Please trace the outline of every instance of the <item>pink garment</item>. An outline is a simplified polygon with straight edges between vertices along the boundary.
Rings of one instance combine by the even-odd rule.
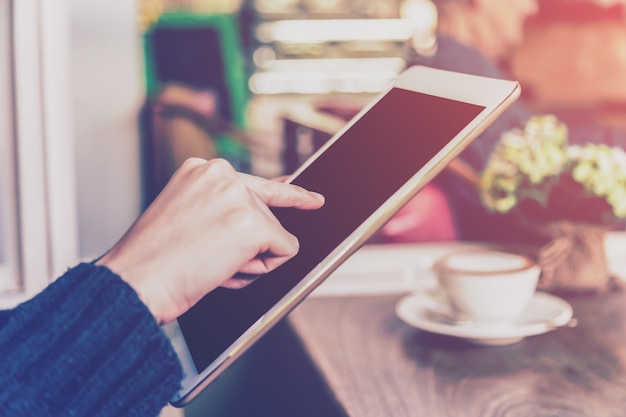
[[[452,212],[444,192],[436,185],[428,184],[395,215],[379,232],[379,239],[388,243],[401,243],[435,241],[446,241],[458,239]]]
[[[215,116],[217,105],[217,96],[211,91],[201,90],[197,90],[179,85],[172,84],[164,87],[158,96],[155,105],[155,111],[161,110],[162,106],[175,106],[187,108],[210,119]]]

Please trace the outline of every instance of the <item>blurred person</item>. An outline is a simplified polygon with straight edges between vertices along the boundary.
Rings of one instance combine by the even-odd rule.
[[[229,163],[221,159],[205,160],[194,158],[186,161],[174,174],[162,192],[116,244],[100,259],[75,266],[33,298],[11,310],[0,311],[0,407],[5,415],[25,417],[32,416],[138,416],[145,417],[156,416],[178,389],[182,376],[181,366],[170,342],[159,326],[176,319],[215,287],[239,288],[246,284],[238,274],[263,274],[274,269],[295,255],[299,248],[297,238],[285,230],[269,210],[268,206],[316,209],[323,205],[323,197],[293,185],[236,172]]]
[[[446,70],[494,78],[513,79],[501,65],[524,40],[524,30],[527,19],[538,12],[538,0],[415,0],[433,8],[436,21],[432,26],[434,40],[432,47],[424,48],[423,43],[428,37],[420,31],[406,43],[406,66],[423,65]],[[457,237],[464,240],[484,240],[507,241],[511,238],[533,240],[535,235],[525,235],[526,231],[514,226],[509,217],[488,212],[481,202],[475,183],[470,177],[480,173],[503,132],[513,128],[523,126],[533,113],[522,98],[514,103],[457,158],[470,175],[462,177],[446,169],[434,181],[444,192],[452,210]],[[569,139],[571,143],[600,142],[615,146],[626,146],[626,133],[601,128],[597,126],[578,126],[570,131]],[[406,222],[407,228],[398,225],[389,239],[396,241],[408,241],[417,231]],[[409,217],[412,209],[410,204],[403,208],[397,216]],[[422,213],[413,213],[419,217]]]
[[[247,135],[221,116],[220,105],[217,93],[210,89],[201,89],[178,83],[165,83],[156,95],[147,100],[142,111],[142,126],[144,130],[142,137],[142,149],[144,177],[144,208],[158,195],[174,172],[189,158],[195,157],[207,160],[217,158],[226,159],[238,172],[251,172],[248,146],[250,141]]]
[[[440,36],[446,36],[467,47],[476,49],[485,57],[493,62],[497,62],[508,57],[523,42],[525,25],[526,20],[538,12],[538,0],[511,0],[504,2],[496,0],[431,0],[437,8],[438,17],[437,30]]]

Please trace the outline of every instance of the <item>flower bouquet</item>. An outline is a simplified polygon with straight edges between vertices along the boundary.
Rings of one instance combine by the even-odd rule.
[[[492,212],[510,214],[511,218],[547,237],[550,241],[539,249],[537,256],[542,269],[542,284],[544,288],[575,290],[598,290],[610,284],[611,280],[605,253],[604,240],[605,233],[626,217],[626,152],[620,148],[616,148],[601,144],[572,145],[568,143],[568,127],[552,115],[533,116],[523,128],[512,129],[503,134],[481,175],[479,187],[483,204]]]

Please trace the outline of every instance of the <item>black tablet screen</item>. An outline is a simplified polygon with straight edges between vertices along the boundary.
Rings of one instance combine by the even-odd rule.
[[[355,230],[382,204],[403,185],[470,122],[482,111],[483,107],[397,88],[393,88],[304,171],[293,183],[323,194],[326,198],[326,204],[320,210],[272,209],[285,228],[298,237],[301,251],[294,258],[242,289],[235,290],[219,288],[209,294],[178,320],[196,367],[200,372],[213,361]]]

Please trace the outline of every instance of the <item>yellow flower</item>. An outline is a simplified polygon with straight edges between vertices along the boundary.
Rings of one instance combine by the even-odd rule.
[[[616,218],[626,218],[626,152],[620,148],[612,148],[603,144],[589,144],[582,146],[568,146],[568,128],[553,115],[539,115],[533,117],[521,128],[514,128],[504,133],[489,159],[482,173],[479,186],[483,203],[489,210],[505,213],[511,211],[524,200],[529,199],[535,200],[542,207],[550,203],[550,196],[560,189],[573,185],[567,178],[583,186],[579,189],[575,186],[565,193],[561,192],[559,199],[570,197],[574,199],[596,197],[605,199],[611,209],[610,213],[590,213],[600,219],[611,213]],[[559,201],[560,205],[567,207],[569,202]],[[571,200],[572,205],[576,205],[577,201]]]
[[[501,213],[506,213],[510,211],[517,203],[517,197],[513,194],[509,194],[504,197],[494,201],[494,209]]]

